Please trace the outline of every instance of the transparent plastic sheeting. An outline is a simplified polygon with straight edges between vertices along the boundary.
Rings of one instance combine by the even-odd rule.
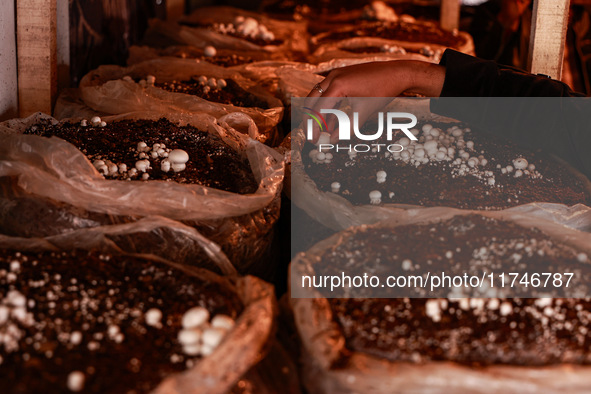
[[[263,358],[274,340],[275,317],[277,308],[272,286],[257,278],[249,276],[239,278],[233,274],[225,278],[205,269],[181,265],[177,262],[140,253],[125,253],[133,256],[147,259],[151,263],[171,266],[182,271],[187,275],[218,283],[239,296],[245,307],[237,319],[234,327],[215,351],[185,371],[165,377],[153,393],[186,393],[193,392],[226,393],[250,370]],[[0,235],[0,247],[22,251],[38,252],[62,249],[98,250],[109,253],[118,254],[119,247],[126,247],[125,243],[116,246],[112,236],[137,236],[144,232],[149,233],[157,229],[167,228],[207,249],[212,247],[210,242],[202,239],[196,232],[184,229],[161,218],[146,218],[135,223],[122,226],[110,226],[78,231],[51,238],[39,239],[11,237]],[[218,262],[223,261],[223,254],[218,249],[217,253]]]
[[[237,271],[225,255],[219,246],[201,235],[193,228],[163,217],[152,216],[143,218],[135,222],[122,224],[100,226],[75,230],[66,233],[44,237],[17,237],[0,234],[0,248],[31,251],[62,250],[66,251],[77,249],[98,251],[114,254],[123,254],[160,260],[173,261],[179,265],[193,266],[207,269],[213,272],[229,276],[237,276]]]
[[[171,182],[130,182],[104,179],[80,150],[62,139],[20,134],[46,116],[38,114],[25,119],[17,119],[0,124],[0,179],[9,180],[5,182],[1,200],[5,219],[14,217],[17,223],[34,227],[20,229],[21,236],[32,231],[39,236],[51,236],[87,227],[132,222],[147,216],[162,216],[196,228],[208,238],[219,244],[241,273],[245,273],[268,250],[273,234],[273,228],[278,216],[284,169],[282,157],[270,148],[235,131],[224,122],[207,115],[168,114],[167,119],[182,124],[194,124],[200,129],[218,136],[248,161],[259,186],[254,194],[241,195],[198,185],[188,185]],[[158,119],[164,116],[157,113],[135,113],[102,119],[108,122],[123,119]],[[18,203],[35,209],[26,211],[14,210]],[[38,215],[34,220],[19,220],[18,215]],[[12,225],[10,231],[17,231]]]
[[[98,114],[117,115],[132,112],[143,112],[192,114],[205,113],[217,118],[226,117],[226,121],[235,129],[255,139],[268,144],[274,144],[278,137],[277,126],[283,115],[283,104],[277,99],[237,72],[205,62],[197,62],[193,59],[185,59],[169,57],[153,59],[127,67],[111,65],[101,66],[84,76],[78,89],[67,90],[57,101],[54,116],[59,119],[79,117],[81,108],[89,107],[84,111]],[[153,86],[143,86],[133,81],[144,79],[149,75],[153,75],[157,82],[181,81],[204,75],[209,78],[233,80],[243,89],[267,104],[268,109],[252,107],[241,107],[209,101],[197,96],[181,93],[170,92]],[[123,80],[127,76],[133,80]]]
[[[301,275],[313,275],[320,262],[319,255],[345,244],[357,227],[380,222],[379,226],[385,227],[423,223],[436,223],[457,214],[477,213],[515,223],[525,228],[537,229],[581,254],[581,265],[577,269],[585,270],[591,259],[591,209],[584,202],[570,206],[542,201],[533,202],[495,211],[484,210],[454,209],[446,206],[427,208],[411,203],[376,203],[354,204],[339,192],[321,190],[307,173],[302,156],[308,142],[308,127],[316,128],[316,132],[333,126],[337,132],[340,122],[329,122],[331,114],[320,110],[340,108],[348,114],[369,108],[376,112],[412,113],[417,119],[421,136],[420,125],[426,122],[454,125],[461,121],[476,130],[493,131],[522,145],[528,146],[530,150],[541,149],[559,156],[553,165],[563,167],[588,201],[591,194],[591,183],[580,171],[589,173],[591,169],[585,151],[591,144],[591,133],[587,132],[591,110],[591,102],[586,99],[534,98],[460,98],[420,99],[393,99],[384,107],[375,107],[377,101],[383,105],[384,99],[294,99],[292,101],[292,132],[287,141],[291,142],[291,150],[282,144],[290,170],[286,177],[286,189],[290,194],[292,208],[292,246],[306,244],[303,239],[313,238],[314,232],[321,227],[337,232],[349,228],[350,232],[340,233],[308,249],[312,245],[326,235],[307,243],[309,247],[304,250],[292,249],[292,255],[302,252],[292,263],[292,295],[302,297],[399,297],[430,297],[428,293],[418,294],[414,288],[403,294],[381,287],[348,288],[333,292],[326,288],[302,289]],[[519,296],[530,297],[549,296],[540,289],[518,287],[498,293],[469,288],[465,296],[481,297],[498,296]],[[589,296],[580,274],[576,287],[550,289],[553,296],[580,297]],[[389,267],[392,275],[405,274],[399,260],[395,267]],[[342,261],[342,270],[345,275],[360,267],[347,267],[347,261]],[[396,143],[403,135],[399,129],[390,143]],[[446,267],[436,266],[431,274],[443,272]],[[448,295],[453,288],[439,289],[439,293]],[[470,270],[469,261],[458,262],[464,264],[465,272]],[[532,274],[537,272],[535,267],[529,267]],[[388,168],[375,168],[375,173],[380,171]],[[353,253],[365,253],[362,248]],[[359,141],[369,145],[373,141]],[[439,255],[444,255],[447,250],[441,250]],[[326,124],[320,119],[319,114],[323,116]],[[415,246],[420,249],[420,239]],[[375,263],[368,261],[368,268]],[[319,123],[310,114],[315,115]]]
[[[333,318],[328,299],[290,298],[290,305],[302,345],[302,381],[309,392],[317,393],[391,393],[394,386],[397,392],[428,393],[452,392],[462,394],[478,394],[499,393],[529,394],[546,393],[551,394],[574,393],[582,394],[588,393],[591,382],[591,370],[589,366],[568,364],[544,366],[498,365],[479,366],[473,367],[446,361],[435,361],[418,363],[393,361],[364,352],[351,351],[347,346],[341,327]]]

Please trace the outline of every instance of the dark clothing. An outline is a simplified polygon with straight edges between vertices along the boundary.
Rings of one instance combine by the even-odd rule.
[[[468,31],[473,38],[476,55],[480,58],[491,60],[504,65],[510,65],[524,69],[527,59],[529,40],[531,25],[531,11],[528,7],[521,16],[518,27],[516,31],[509,31],[498,21],[498,16],[501,12],[502,6],[502,1],[498,0],[490,0],[485,3],[477,7]]]
[[[439,64],[446,67],[446,76],[441,97],[452,97],[584,97],[584,94],[573,92],[565,83],[544,77],[530,74],[512,67],[499,65],[492,61],[484,60],[449,49],[447,49]]]
[[[591,179],[591,101],[582,94],[574,92],[564,83],[546,77],[534,75],[505,66],[501,66],[492,61],[480,59],[448,49],[444,54],[440,64],[446,66],[446,75],[440,99],[432,100],[431,107],[433,112],[467,122],[474,128],[478,128],[491,133],[505,136],[530,149],[540,149],[554,154],[568,162]],[[459,97],[472,97],[468,101]]]

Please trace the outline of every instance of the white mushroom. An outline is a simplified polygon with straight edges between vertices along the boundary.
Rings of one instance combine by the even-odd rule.
[[[183,329],[179,332],[178,337],[178,341],[184,346],[188,346],[192,345],[197,344],[201,341],[202,335],[202,331],[198,329],[193,328],[191,329]]]
[[[229,330],[233,328],[235,324],[234,320],[229,316],[222,314],[217,314],[211,321],[211,326],[217,328],[221,328],[227,330]]]
[[[222,340],[225,335],[227,330],[219,327],[207,327],[203,332],[202,338],[204,347],[210,347],[214,349],[220,344]]]
[[[161,171],[166,172],[170,171],[171,167],[171,164],[169,160],[167,159],[161,161]]]
[[[140,160],[135,163],[135,167],[138,171],[142,172],[146,172],[150,167],[150,163],[149,161],[144,159],[145,160]]]
[[[182,318],[182,324],[183,328],[194,328],[199,326],[205,323],[209,320],[209,311],[202,307],[194,307],[185,312]]]
[[[79,371],[73,371],[68,375],[67,380],[67,386],[70,391],[77,392],[83,390],[85,382],[85,375],[83,372]]]
[[[161,325],[162,313],[159,309],[155,308],[152,308],[145,312],[145,318],[146,324],[150,325],[148,326],[158,327]]]
[[[183,346],[183,352],[187,355],[192,356],[196,356],[200,354],[202,354],[202,348],[201,344],[197,343],[195,344]]]
[[[90,121],[93,126],[100,126],[100,125],[102,121],[100,117],[96,116],[93,116]]]
[[[150,150],[150,149],[145,142],[139,142],[137,145],[137,151],[140,152],[146,152]]]
[[[478,166],[479,162],[479,160],[475,157],[471,157],[467,162],[468,166],[472,168]]]
[[[382,195],[380,191],[376,190],[369,192],[370,204],[375,205],[377,205],[381,203],[381,199]]]
[[[316,144],[318,146],[322,144],[330,144],[330,134],[326,132],[321,132],[319,136],[319,138]]]
[[[173,149],[169,154],[168,159],[171,163],[171,166],[174,172],[178,172],[182,171],[186,168],[186,164],[189,160],[189,156],[187,152],[183,150],[179,149]]]
[[[515,168],[515,169],[522,170],[527,168],[528,167],[528,163],[526,159],[522,158],[516,158],[518,159],[513,160],[513,164]]]
[[[410,143],[410,139],[406,137],[403,137],[396,143],[404,147],[408,146]]]
[[[212,46],[209,45],[204,48],[204,55],[207,57],[212,57],[216,56],[217,52],[216,48]]]
[[[93,166],[98,169],[100,167],[105,165],[105,162],[102,160],[96,160],[93,162]]]
[[[433,140],[431,140],[426,142],[425,141],[424,148],[428,154],[435,154],[438,150],[437,145],[437,141]]]
[[[118,173],[118,166],[112,162],[108,164],[108,174],[112,176]]]

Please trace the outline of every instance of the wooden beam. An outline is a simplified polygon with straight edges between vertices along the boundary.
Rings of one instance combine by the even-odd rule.
[[[460,0],[441,0],[440,21],[441,28],[445,30],[451,31],[459,28],[460,10]]]
[[[18,85],[19,97],[19,116],[24,117],[38,111],[50,114],[56,97],[57,85],[56,38],[56,0],[16,0],[17,32]]]
[[[560,80],[562,72],[565,42],[567,29],[570,0],[534,0],[528,59],[528,69],[531,73],[548,75],[554,79]]]
[[[57,79],[57,88],[58,94],[65,88],[70,87],[70,33],[69,10],[69,0],[57,0],[57,6],[56,10],[57,18],[56,43]]]
[[[3,7],[0,13],[0,122],[18,116],[18,96],[17,73],[17,59],[16,44],[14,2],[9,1],[1,7]]]

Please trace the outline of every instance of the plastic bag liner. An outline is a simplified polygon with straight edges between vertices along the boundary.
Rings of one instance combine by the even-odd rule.
[[[317,48],[309,58],[312,63],[320,63],[329,61],[333,59],[373,59],[369,61],[383,61],[403,59],[424,61],[438,63],[443,52],[442,48],[431,52],[423,51],[424,55],[412,52],[400,53],[391,53],[386,51],[373,53],[369,52],[359,52],[361,48],[375,47],[379,48],[384,46],[408,48],[408,43],[395,41],[376,37],[355,37],[332,43],[324,44]],[[423,44],[425,47],[431,45]]]
[[[400,204],[385,204],[381,206],[369,205],[354,205],[346,199],[336,194],[319,190],[314,182],[305,172],[302,160],[301,154],[305,141],[305,135],[303,129],[294,129],[280,146],[279,152],[285,151],[287,143],[291,142],[291,150],[286,152],[286,184],[285,188],[289,193],[292,203],[304,211],[311,217],[325,226],[337,231],[358,225],[375,223],[387,217],[394,218],[405,210],[420,207],[416,205]],[[587,206],[580,204],[569,207],[562,204],[537,202],[516,206],[505,210],[511,212],[522,212],[556,221],[570,227],[587,231],[591,230],[591,214]],[[395,99],[391,105],[403,112],[407,108],[420,119],[429,114],[429,119],[434,122],[458,122],[429,112],[429,99],[419,100],[413,100]],[[585,184],[587,190],[591,193],[591,183],[587,178],[561,159],[554,157],[560,162]],[[418,103],[419,105],[412,104],[412,112],[406,103]]]
[[[287,66],[298,67],[301,63],[277,60],[269,60],[269,56],[261,56],[259,52],[230,50],[226,49],[217,49],[217,56],[230,56],[234,55],[248,58],[251,60],[244,64],[226,67],[226,69],[238,72],[246,78],[256,83],[257,87],[261,88],[283,101],[283,105],[289,105],[289,100],[284,100],[282,95],[278,93],[276,69]],[[194,58],[203,56],[203,50],[190,46],[174,46],[161,49],[144,46],[131,46],[128,61],[129,65],[140,63],[144,61],[165,57],[190,58]],[[196,59],[199,61],[207,62],[206,60]]]
[[[220,346],[210,355],[202,359],[186,371],[168,376],[153,392],[170,394],[179,393],[226,393],[250,370],[265,356],[269,348],[273,345],[277,310],[273,287],[261,280],[252,276],[240,277],[223,277],[204,269],[181,265],[175,262],[143,254],[127,253],[127,254],[151,260],[155,264],[164,264],[179,270],[192,277],[219,283],[241,299],[244,309],[237,319],[234,328],[228,332]],[[39,252],[44,251],[51,251],[61,248],[67,249],[98,250],[114,254],[118,254],[110,236],[116,233],[132,235],[145,231],[150,232],[149,227],[168,225],[162,218],[150,218],[133,224],[125,230],[111,230],[91,229],[85,233],[75,232],[58,237],[58,248],[46,239],[25,239],[0,235],[0,247],[23,251]]]
[[[261,394],[301,394],[302,391],[298,376],[298,370],[290,354],[288,354],[279,341],[275,341],[265,359],[245,374],[231,392],[243,392]]]
[[[97,69],[88,73],[81,81],[77,96],[85,105],[100,113],[114,115],[140,111],[163,113],[206,113],[218,118],[237,112],[248,116],[231,115],[237,119],[233,125],[239,131],[249,134],[252,138],[271,145],[278,141],[277,126],[283,115],[283,106],[280,101],[262,89],[256,87],[254,82],[247,79],[237,72],[203,62],[198,63],[191,59],[169,58],[160,58],[133,65],[127,68],[113,65],[101,66]],[[142,86],[136,82],[121,80],[126,76],[136,79],[144,79],[149,75],[155,76],[157,82],[169,82],[175,80],[186,80],[203,75],[216,78],[232,79],[242,88],[267,105],[268,109],[253,107],[241,107],[209,101],[197,96],[181,93],[170,92],[153,86]],[[59,119],[70,118],[73,111],[68,109],[68,101],[63,101],[57,105],[53,115]]]
[[[189,45],[174,45],[163,48],[157,48],[146,46],[134,46],[130,47],[127,61],[127,65],[131,65],[162,57],[170,57],[195,59],[204,56],[204,49],[201,47],[196,47]],[[273,58],[269,53],[263,51],[241,50],[220,48],[216,50],[216,56],[227,57],[234,55],[248,59],[252,61],[260,61]],[[197,59],[206,62],[206,60]]]
[[[445,45],[429,42],[427,38],[423,41],[420,39],[399,40],[401,39],[388,39],[368,36],[362,37],[357,37],[357,31],[360,27],[359,23],[358,24],[343,25],[337,29],[320,33],[314,36],[310,39],[311,45],[315,46],[313,56],[320,56],[325,52],[341,46],[353,45],[366,42],[372,46],[377,42],[388,45],[401,47],[409,51],[418,52],[424,48],[428,47],[435,52],[439,51],[443,52],[447,48]],[[459,43],[451,48],[469,54],[474,55],[474,44],[472,38],[468,33],[459,31],[456,36],[459,37]],[[320,42],[326,38],[339,33],[344,34],[350,34],[352,38],[347,38],[329,41],[325,43]],[[366,22],[361,27],[376,28],[383,28],[384,22]],[[418,29],[421,25],[427,28],[433,28],[433,22],[418,22],[413,23]],[[350,40],[355,37],[360,41]],[[441,29],[437,26],[436,29]]]
[[[169,260],[181,265],[193,266],[206,269],[216,273],[231,276],[237,276],[237,271],[218,245],[207,239],[193,228],[172,220],[156,216],[151,216],[129,223],[80,229],[52,236],[27,238],[0,234],[0,247],[39,252],[49,250],[57,251],[78,249],[89,250],[97,250],[105,253],[118,254],[123,254],[162,260]]]
[[[104,179],[82,153],[71,144],[55,137],[49,138],[21,134],[27,127],[36,123],[47,115],[37,114],[27,118],[0,123],[0,177],[1,205],[0,209],[2,232],[17,236],[42,237],[60,234],[82,228],[132,222],[142,217],[155,215],[182,222],[197,229],[202,235],[220,245],[228,257],[242,274],[255,270],[261,275],[274,268],[260,258],[269,250],[273,235],[273,228],[279,214],[280,198],[284,170],[281,156],[270,148],[236,132],[224,123],[204,114],[198,115],[179,114],[167,116],[172,122],[195,124],[200,129],[220,136],[222,140],[248,160],[259,187],[254,194],[242,195],[201,186],[156,181],[148,182],[131,182]],[[159,114],[136,113],[103,119],[109,121],[121,119],[159,119]]]
[[[522,393],[587,393],[591,384],[591,366],[563,365],[536,367],[498,365],[483,367],[470,367],[450,362],[431,362],[420,364],[391,361],[366,354],[345,349],[345,339],[339,326],[333,319],[329,303],[315,289],[297,288],[305,298],[290,298],[290,305],[303,346],[303,381],[310,393],[390,393],[395,386],[397,392],[418,392],[489,393],[493,392]],[[482,212],[442,208],[426,208],[402,212],[397,216],[373,225],[380,228],[391,228],[402,225],[430,223],[448,219],[456,215],[477,214],[515,223],[526,228],[535,227],[555,239],[587,253],[591,253],[591,234],[567,228],[562,225],[533,216],[509,211]],[[326,249],[347,241],[349,236],[356,232],[356,227],[337,234],[317,244],[305,253],[301,253],[292,261],[291,273],[313,272],[313,264]],[[347,353],[347,360],[343,365],[342,356]]]
[[[59,118],[63,120],[74,119],[90,119],[95,116],[106,117],[113,116],[105,112],[97,111],[85,104],[81,98],[79,89],[64,89],[58,98],[54,109],[55,113],[60,115]],[[260,135],[258,128],[253,119],[248,115],[241,112],[232,112],[219,118],[237,131],[248,136],[253,139],[263,142],[267,136]],[[268,141],[274,141],[274,138]]]

